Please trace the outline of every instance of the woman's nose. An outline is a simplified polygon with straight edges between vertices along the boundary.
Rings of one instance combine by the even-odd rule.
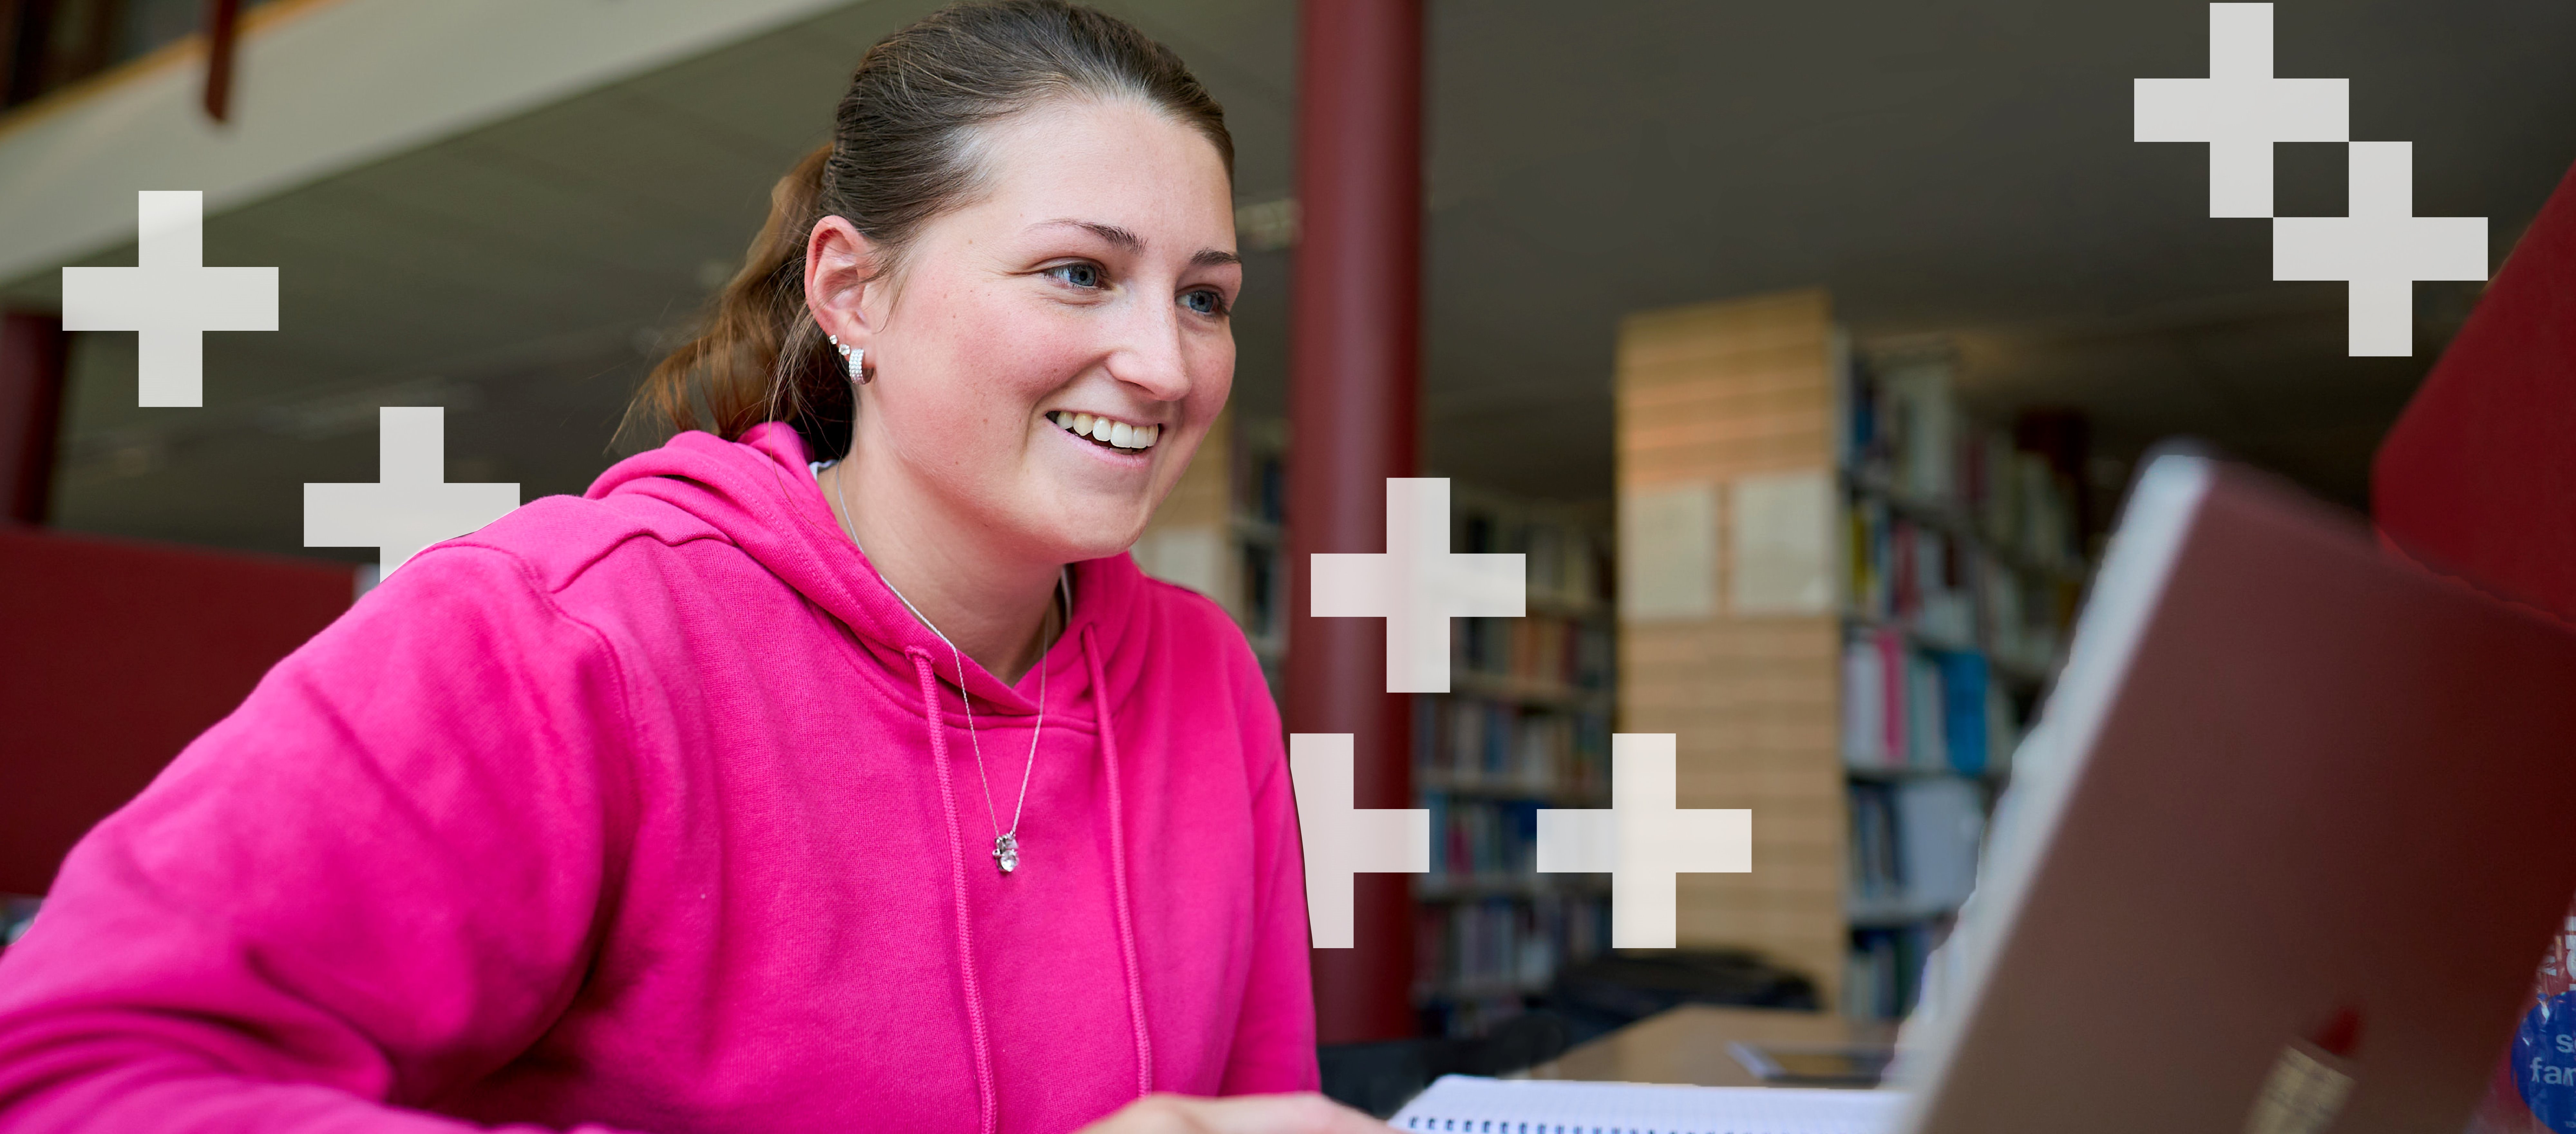
[[[1182,338],[1184,333],[1175,304],[1140,303],[1127,319],[1121,321],[1121,341],[1109,357],[1109,370],[1115,379],[1136,387],[1156,401],[1179,401],[1188,394],[1191,384]]]

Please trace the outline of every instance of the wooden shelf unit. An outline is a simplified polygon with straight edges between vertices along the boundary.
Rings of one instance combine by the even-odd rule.
[[[1837,344],[1824,293],[1809,291],[1635,314],[1620,326],[1614,376],[1620,572],[1618,732],[1676,734],[1680,807],[1752,809],[1753,871],[1745,874],[1686,874],[1679,877],[1678,942],[1684,947],[1746,947],[1813,978],[1825,1003],[1836,1003],[1850,945],[1844,902],[1847,821],[1837,727],[1841,626],[1830,602],[1741,609],[1726,602],[1734,587],[1725,536],[1740,483],[1755,477],[1775,486],[1830,476],[1835,463]]]
[[[1682,946],[1748,948],[1813,977],[1826,1004],[1863,1016],[1899,1012],[1910,1002],[1913,958],[1882,955],[1897,941],[1916,954],[1943,930],[1976,849],[1969,834],[1964,875],[1952,842],[1938,846],[1942,896],[1928,900],[1889,887],[1857,854],[1890,855],[1897,804],[1974,802],[1979,823],[2007,775],[2005,756],[2046,683],[2085,572],[2064,480],[1967,419],[1948,390],[1950,360],[1926,350],[1876,360],[1855,352],[1833,320],[1827,295],[1810,290],[1641,313],[1622,323],[1615,375],[1620,542],[1619,732],[1677,734],[1681,807],[1753,809],[1754,869],[1750,874],[1681,876],[1678,929]],[[1870,686],[1859,701],[1846,686],[1892,658],[1897,684]],[[1869,728],[1903,739],[1900,752],[1849,735]],[[1887,705],[1918,713],[1888,730]],[[1950,736],[1978,750],[1946,755]],[[1894,584],[1869,572],[1903,572]]]

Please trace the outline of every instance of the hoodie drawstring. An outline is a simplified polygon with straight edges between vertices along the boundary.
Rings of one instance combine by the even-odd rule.
[[[921,647],[906,647],[919,682],[952,853],[952,884],[959,968],[973,1045],[981,1134],[996,1134],[998,1114],[987,1022],[973,958],[964,848],[944,737],[944,718],[932,658]],[[1128,890],[1119,756],[1102,667],[1090,625],[1081,627],[1082,644],[1098,724],[1108,797],[1113,898],[1138,1065],[1138,1097],[1152,1093],[1152,1055]]]
[[[1152,1055],[1128,892],[1128,874],[1125,861],[1118,750],[1104,676],[1090,624],[1086,623],[1080,631],[1095,707],[1107,781],[1114,903],[1126,976],[1128,998],[1137,1052],[1139,1098],[1152,1092]]]
[[[941,796],[942,809],[952,849],[952,884],[959,967],[972,1040],[981,1134],[997,1134],[997,1104],[986,1018],[974,964],[966,883],[966,862],[944,736],[943,714],[930,655],[920,647],[907,647],[918,677]]]

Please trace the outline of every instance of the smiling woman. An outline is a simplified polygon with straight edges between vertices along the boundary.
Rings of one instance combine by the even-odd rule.
[[[1050,0],[946,8],[870,50],[841,105],[834,139],[780,182],[772,215],[700,337],[672,356],[638,395],[634,420],[676,428],[672,441],[610,469],[583,498],[551,497],[420,555],[294,656],[69,857],[38,925],[0,961],[0,1129],[463,1129],[456,1121],[650,1130],[1358,1131],[1384,1128],[1318,1097],[1300,852],[1277,712],[1242,635],[1210,600],[1142,576],[1125,554],[1224,407],[1235,361],[1228,315],[1241,287],[1223,114],[1175,56],[1116,19]]]
[[[848,459],[823,475],[828,496],[861,503],[841,517],[881,570],[969,655],[1010,680],[1024,672],[1042,645],[1044,612],[1061,565],[1119,554],[1135,541],[1222,408],[1231,384],[1235,350],[1226,314],[1242,281],[1233,246],[1230,181],[1219,149],[1159,106],[1117,93],[1061,96],[983,128],[973,198],[928,220],[901,245],[867,238],[845,216],[827,215],[812,226],[803,267],[810,320],[867,367]],[[1092,423],[1080,441],[1052,417],[1060,414]]]

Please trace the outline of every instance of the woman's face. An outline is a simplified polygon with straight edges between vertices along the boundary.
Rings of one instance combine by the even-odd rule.
[[[872,470],[888,460],[944,510],[1032,560],[1067,562],[1115,554],[1130,546],[1180,475],[1228,397],[1235,360],[1229,313],[1241,286],[1227,171],[1211,142],[1156,110],[1133,102],[1062,99],[997,122],[977,139],[985,177],[982,196],[923,225],[893,276],[858,289],[846,314],[816,306],[826,328],[865,350],[875,381],[862,388],[855,447]]]

